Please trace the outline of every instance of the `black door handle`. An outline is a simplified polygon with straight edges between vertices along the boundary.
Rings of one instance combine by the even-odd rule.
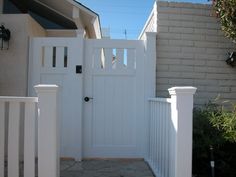
[[[84,100],[85,102],[89,102],[90,99],[94,99],[90,97],[85,97]]]

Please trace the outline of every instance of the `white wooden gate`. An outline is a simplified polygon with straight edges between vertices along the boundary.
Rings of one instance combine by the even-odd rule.
[[[83,46],[79,38],[33,38],[31,41],[30,55],[29,74],[29,95],[34,96],[35,94],[33,88],[34,85],[41,84],[55,84],[59,86],[59,105],[60,127],[61,157],[73,157],[77,159],[81,159],[82,139],[81,128],[82,130],[82,81],[82,76],[76,73],[76,66],[83,64]]]
[[[148,122],[146,113],[148,104],[148,98],[154,96],[155,88],[155,33],[150,35],[146,41],[136,40],[131,41],[123,40],[113,40],[103,39],[97,40],[85,39],[81,36],[76,38],[34,38],[31,40],[29,73],[29,95],[35,95],[31,89],[33,85],[40,84],[55,84],[59,85],[59,107],[61,119],[61,156],[69,157],[73,157],[79,160],[83,157],[112,157],[114,158],[143,157],[147,149],[148,139]],[[86,102],[84,97],[88,97]]]
[[[84,96],[90,98],[84,105],[84,157],[134,157],[143,157],[145,127],[144,128],[145,123],[144,106],[145,102],[144,97],[144,63],[145,59],[144,50],[144,45],[143,41],[106,40],[86,40],[86,55],[84,81]]]

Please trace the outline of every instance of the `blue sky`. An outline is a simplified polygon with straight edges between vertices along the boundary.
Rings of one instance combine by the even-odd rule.
[[[113,39],[137,39],[143,28],[145,23],[149,16],[153,6],[155,0],[77,0],[92,10],[99,14],[100,18],[101,26],[106,28],[110,28],[110,34]],[[185,2],[204,3],[208,3],[207,0],[172,0],[178,2]],[[126,30],[126,35],[124,34]]]

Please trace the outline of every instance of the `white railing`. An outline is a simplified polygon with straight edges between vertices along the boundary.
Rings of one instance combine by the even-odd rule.
[[[153,98],[149,99],[149,142],[149,150],[148,155],[146,159],[156,176],[163,177],[191,177],[192,175],[192,120],[193,98],[196,88],[192,87],[175,87],[168,90],[172,98],[167,99],[163,98]]]
[[[59,177],[58,135],[57,124],[57,86],[53,85],[40,85],[34,87],[39,97],[0,97],[0,177],[20,177],[18,176],[27,177],[33,177],[37,176],[42,177]],[[38,173],[36,174],[36,169],[38,169]]]
[[[169,167],[168,169],[169,159],[169,136],[170,118],[170,114],[171,108],[170,99],[156,98],[154,99],[150,99],[149,101],[150,115],[150,127],[149,144],[150,142],[149,151],[149,163],[152,168],[154,172],[157,176],[168,177],[169,173]]]

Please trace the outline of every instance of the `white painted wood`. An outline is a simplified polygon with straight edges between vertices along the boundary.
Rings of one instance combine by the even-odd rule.
[[[142,68],[144,65],[144,46],[142,41],[103,40],[86,40],[86,49],[84,83],[84,96],[93,97],[90,101],[84,104],[84,157],[143,157],[145,149],[143,143],[147,137],[145,130],[147,125],[144,119],[144,76]],[[103,48],[105,52],[105,69],[97,70],[91,66],[92,60],[90,59],[96,57],[94,51],[97,48]],[[137,69],[133,68],[124,67],[124,48],[127,48],[134,50],[133,54],[137,52],[137,58],[132,58],[138,62],[138,65]],[[118,60],[115,68],[111,65],[113,49],[116,49],[116,56]],[[119,66],[118,62],[121,57],[120,64]],[[131,57],[136,57],[136,55],[132,55]],[[108,62],[107,58],[111,59]]]
[[[83,65],[84,55],[84,42],[83,35],[79,35],[78,37],[74,38],[34,38],[31,43],[32,48],[34,49],[35,53],[32,54],[32,60],[31,65],[32,69],[30,74],[29,72],[29,88],[33,88],[34,85],[41,84],[56,84],[60,86],[59,91],[59,116],[61,132],[61,145],[60,145],[62,157],[73,157],[77,160],[81,160],[82,154],[82,111],[83,97],[82,93],[83,87],[83,73],[85,69]],[[40,58],[36,55],[45,47],[52,47],[54,46],[58,47],[61,46],[67,47],[68,51],[68,57],[67,67],[65,68],[58,67],[58,60],[56,63],[56,67],[52,68],[52,63],[50,68],[43,67],[39,64]],[[76,65],[81,65],[83,70],[82,74],[75,74]],[[29,95],[36,95],[35,91],[32,89],[30,89]],[[59,55],[57,52],[57,57]],[[56,51],[58,52],[58,48]]]
[[[59,68],[64,68],[64,47],[56,47],[56,67]]]
[[[44,67],[52,68],[53,62],[53,46],[44,46],[44,51],[43,49],[44,52],[43,57]]]
[[[133,49],[128,49],[127,52],[127,67],[129,70],[134,69],[135,69],[135,61],[136,57],[135,54],[135,50]]]
[[[25,103],[25,114],[24,133],[24,177],[31,177],[35,176],[35,141],[36,143],[35,136],[35,130],[36,132],[35,125],[36,107],[35,103],[33,103],[27,102],[29,103]]]
[[[159,102],[166,102],[171,103],[171,99],[169,98],[149,98],[148,101],[152,101],[156,102],[154,101]]]
[[[4,155],[5,149],[5,102],[1,100],[0,101],[0,177],[4,177],[4,159],[5,153]]]
[[[39,102],[38,104],[38,108],[40,112],[38,120],[38,176],[41,177],[58,177],[59,175],[59,131],[58,133],[59,123],[57,109],[57,95],[58,87],[55,85],[37,85],[39,86],[35,86],[36,91],[38,95]]]
[[[167,177],[168,177],[169,165],[168,166],[169,158],[169,137],[168,132],[170,128],[168,122],[170,122],[170,112],[171,114],[170,107],[170,103],[168,99],[160,98],[156,98],[154,99],[149,99],[149,111],[150,124],[149,122],[150,128],[150,132],[149,136],[150,136],[149,148],[150,150],[147,159],[156,176]]]
[[[111,70],[112,68],[112,62],[113,56],[112,49],[110,48],[106,48],[104,49],[105,59],[105,70]]]
[[[102,70],[101,69],[102,64],[101,61],[101,48],[98,48],[94,49],[94,69]]]
[[[144,94],[145,98],[148,98],[155,97],[156,81],[156,33],[148,32],[150,33],[146,33],[146,40],[144,41],[145,47],[145,54],[146,56],[143,65],[146,67],[143,67],[143,72],[145,73],[144,80]],[[145,100],[144,105],[145,110],[144,111],[144,117],[148,117],[149,116],[148,109],[148,102],[149,101]],[[148,149],[148,141],[145,141],[144,144],[147,145],[146,149]],[[138,54],[136,53],[136,55],[140,55]],[[146,131],[148,131],[147,129]]]
[[[193,87],[174,87],[169,89],[169,92],[171,96],[172,101],[171,106],[171,122],[172,134],[170,138],[171,145],[171,150],[174,155],[171,160],[171,168],[174,170],[170,172],[170,177],[188,177],[192,175],[192,122],[193,96],[197,89]]]
[[[33,87],[35,85],[39,84],[40,76],[40,75],[36,73],[40,73],[40,68],[41,68],[43,63],[42,62],[44,55],[44,51],[41,45],[41,40],[38,38],[30,38],[29,51],[29,59],[28,76],[28,96],[34,96],[36,95],[34,90]]]
[[[11,97],[4,96],[0,96],[0,101],[5,102],[37,102],[38,100],[38,98],[36,97],[13,97],[9,96]]]
[[[116,69],[120,69],[124,68],[124,49],[117,49],[116,52],[116,58],[117,56],[116,61],[117,61],[116,64],[117,62]]]
[[[19,175],[19,132],[20,124],[19,126],[20,116],[20,103],[18,102],[10,102],[9,105],[9,118],[8,137],[8,177],[18,177]]]
[[[33,80],[28,83],[35,84],[60,84],[60,95],[59,99],[63,100],[60,105],[61,125],[61,153],[62,156],[76,157],[80,160],[82,155],[81,149],[82,141],[82,112],[85,113],[84,119],[85,125],[89,125],[93,123],[94,119],[93,114],[97,110],[98,102],[94,107],[95,98],[87,104],[83,103],[83,97],[87,96],[92,97],[99,91],[102,92],[102,89],[107,89],[111,97],[117,98],[115,104],[120,105],[125,100],[130,98],[131,106],[119,108],[124,116],[121,117],[132,117],[126,121],[123,119],[116,123],[123,125],[120,132],[114,128],[114,135],[117,139],[113,143],[120,144],[128,142],[135,144],[135,150],[130,150],[124,151],[124,156],[130,152],[130,156],[137,157],[143,157],[147,148],[144,144],[148,141],[147,135],[148,135],[147,121],[145,121],[145,105],[147,102],[147,96],[145,99],[145,73],[146,71],[144,42],[133,40],[129,41],[123,40],[85,40],[85,46],[82,37],[77,38],[37,38],[33,40],[34,44],[32,44],[34,50],[39,51],[44,47],[53,47],[64,46],[68,47],[68,68],[48,68],[38,65],[40,58],[33,54],[33,67],[32,71],[38,71],[31,73]],[[124,49],[127,49],[127,68],[120,62],[120,69],[113,69],[112,61],[113,57],[112,50],[117,49],[116,55],[120,55],[124,59]],[[97,49],[104,51],[105,59],[105,70],[94,62],[95,57],[99,57],[95,54]],[[113,82],[111,90],[104,86],[94,85],[103,77],[106,84],[110,82],[108,76],[115,78]],[[75,66],[77,65],[83,65],[83,70],[83,74],[75,74]],[[88,137],[92,138],[91,126],[89,130],[84,129],[85,141]],[[108,106],[106,108],[107,111],[111,108],[115,115],[118,115],[117,110],[111,106],[112,103],[107,101]],[[103,53],[100,53],[100,62],[104,66],[103,59],[104,61]],[[117,152],[116,156],[122,156],[117,147],[113,150]],[[133,138],[126,137],[121,131],[126,132]],[[83,75],[86,86],[83,87]],[[87,144],[85,142],[84,151],[86,151]],[[100,88],[96,92],[94,86]],[[116,119],[109,119],[109,121],[116,121]],[[32,90],[29,94],[35,95]],[[84,104],[84,110],[82,111],[82,104]],[[50,51],[46,55],[51,56]],[[119,92],[123,91],[125,96]],[[103,137],[104,141],[109,139]],[[132,127],[129,133],[129,126]],[[133,131],[132,123],[135,127]],[[81,93],[84,88],[84,94]],[[87,51],[85,55],[83,51]],[[84,66],[83,60],[86,62]],[[95,69],[97,65],[99,69]],[[120,86],[123,89],[119,90]],[[129,100],[125,102],[129,103]],[[33,85],[28,86],[32,87]]]

